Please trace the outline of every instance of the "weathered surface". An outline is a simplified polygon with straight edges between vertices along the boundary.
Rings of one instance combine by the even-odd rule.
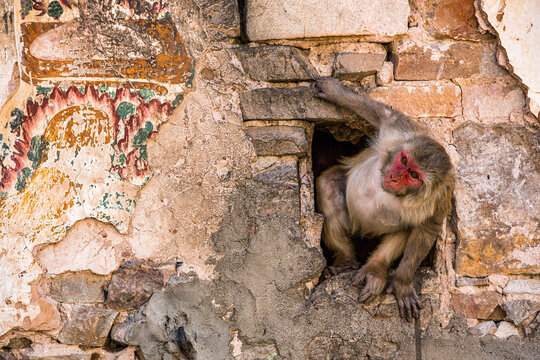
[[[456,280],[456,286],[460,287],[463,286],[477,286],[488,285],[489,283],[488,278],[486,277],[477,278],[465,277],[458,277]]]
[[[123,267],[113,274],[107,290],[107,307],[112,309],[121,310],[133,310],[138,308],[149,299],[152,294],[163,286],[164,282],[163,275],[158,270],[145,268],[139,269],[132,269]]]
[[[246,127],[246,134],[249,136],[257,154],[261,156],[268,155],[272,155],[276,156],[283,155],[289,155],[306,156],[309,149],[309,145],[306,134],[305,129],[300,127],[286,126],[266,126],[262,127]]]
[[[535,313],[540,310],[540,302],[533,301],[529,300],[511,300],[513,301],[508,301],[503,304],[503,308],[505,311],[508,319],[510,320],[517,326],[521,325],[524,320]]]
[[[491,321],[486,321],[482,322],[475,327],[480,331],[480,336],[484,336],[486,335],[495,333],[497,330],[497,326],[494,321],[489,320]]]
[[[490,319],[490,317],[502,300],[502,295],[496,292],[490,291],[486,291],[481,293],[473,295],[458,293],[452,295],[451,306],[457,313],[467,318]]]
[[[504,294],[517,294],[524,293],[540,295],[540,279],[511,279],[506,285],[503,290]]]
[[[480,73],[483,58],[487,51],[487,56],[494,55],[490,48],[481,43],[462,43],[446,41],[447,42],[432,42],[422,46],[401,42],[393,45],[392,56],[395,68],[395,78],[398,80],[433,80],[457,78],[469,77]]]
[[[507,122],[510,116],[513,112],[523,110],[526,104],[523,91],[514,78],[508,77],[489,79],[458,79],[456,80],[462,91],[463,97],[463,113],[465,120],[487,123],[500,122]]]
[[[405,33],[407,29],[407,20],[410,10],[408,1],[400,0],[389,2],[381,0],[372,1],[366,0],[348,0],[337,2],[330,2],[319,0],[308,0],[300,2],[292,0],[287,0],[279,2],[264,0],[249,0],[247,4],[247,35],[251,41],[332,36],[359,35],[368,35],[391,36]]]
[[[393,63],[389,61],[384,61],[380,71],[378,71],[376,77],[376,81],[377,85],[382,86],[389,85],[393,81],[394,77],[393,78],[394,70]]]
[[[338,53],[335,58],[333,69],[333,76],[344,80],[355,81],[359,81],[369,75],[374,75],[381,70],[382,66],[387,54],[386,50],[382,45],[376,44],[364,44],[364,46],[354,53]]]
[[[540,242],[538,238],[538,220],[540,216],[540,170],[538,160],[540,149],[536,134],[525,127],[507,124],[485,125],[466,123],[454,131],[455,145],[461,158],[457,166],[458,178],[456,190],[456,202],[457,212],[460,219],[459,227],[461,239],[457,248],[456,261],[457,274],[475,277],[498,273],[502,274],[535,273],[540,272]]]
[[[104,287],[108,277],[95,275],[89,272],[85,272],[81,273],[67,273],[56,275],[52,280],[50,296],[58,302],[75,303],[79,302],[84,303],[93,303],[102,302],[105,300]]]
[[[478,22],[475,16],[474,0],[414,0],[411,2],[413,9],[420,11],[422,17],[426,22],[426,27],[430,34],[436,37],[449,37],[462,40],[478,40],[483,37],[478,26]]]
[[[247,75],[254,80],[276,82],[310,80],[317,76],[315,70],[309,62],[306,56],[297,49],[291,47],[281,46],[262,46],[258,47],[238,47],[235,51]]]
[[[95,306],[75,305],[69,315],[68,321],[64,326],[57,340],[64,344],[71,344],[89,346],[102,346],[105,342],[114,321],[118,315],[117,311],[94,307]]]
[[[528,89],[528,95],[531,101],[530,107],[536,117],[540,118],[540,74],[538,70],[538,64],[537,53],[532,49],[537,49],[540,44],[540,27],[535,26],[536,20],[540,14],[540,3],[535,0],[529,0],[508,2],[500,0],[488,1],[478,1],[481,16],[497,34],[509,62],[506,66],[519,78]]]
[[[16,77],[19,75],[19,70],[16,65],[17,59],[16,53],[15,34],[14,13],[13,4],[9,1],[5,0],[0,2],[0,14],[2,17],[2,25],[0,28],[0,50],[2,55],[0,57],[0,108],[11,94],[15,91],[18,84]]]

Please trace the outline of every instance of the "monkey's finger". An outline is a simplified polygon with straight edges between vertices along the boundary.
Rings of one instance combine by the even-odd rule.
[[[366,274],[362,271],[358,271],[353,280],[353,284],[354,286],[358,286],[364,282],[366,277]]]
[[[323,92],[319,92],[315,94],[315,97],[326,100],[329,97]]]
[[[405,305],[406,313],[406,318],[408,322],[410,322],[412,321],[411,306],[410,301],[407,297],[404,301]]]
[[[369,301],[366,300],[369,300],[373,297],[371,293],[370,289],[368,289],[364,288],[360,294],[358,300],[358,301],[364,303]]]
[[[404,305],[403,300],[399,299],[398,302],[398,307],[400,315],[400,317],[404,318]]]
[[[419,314],[416,303],[413,299],[413,301],[411,301],[412,314],[414,318],[418,319],[419,315]]]
[[[415,292],[414,294],[413,292],[413,296],[415,301],[418,308],[418,309],[422,309],[422,306],[421,301]]]

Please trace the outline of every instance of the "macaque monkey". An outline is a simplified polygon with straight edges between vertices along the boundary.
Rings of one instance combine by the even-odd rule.
[[[348,90],[335,78],[322,78],[317,81],[317,86],[320,91],[316,96],[344,107],[357,114],[376,128],[377,132],[370,147],[355,156],[343,159],[340,164],[327,169],[317,178],[316,185],[318,209],[325,217],[321,239],[334,256],[334,263],[328,268],[334,273],[355,267],[356,262],[354,246],[350,238],[353,234],[360,234],[365,237],[380,237],[382,241],[355,275],[354,286],[363,285],[359,298],[360,303],[369,301],[383,292],[387,285],[388,268],[398,256],[403,256],[387,289],[388,294],[393,292],[398,302],[400,315],[410,321],[419,315],[420,301],[413,286],[413,279],[415,272],[430,250],[440,232],[443,221],[450,212],[455,178],[454,170],[448,155],[439,143],[427,135],[426,131],[404,114],[376,101]]]

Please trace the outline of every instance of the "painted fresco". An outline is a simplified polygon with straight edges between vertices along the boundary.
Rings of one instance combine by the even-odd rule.
[[[164,3],[160,1],[107,0],[94,2],[62,0],[58,1],[21,0],[16,5],[18,37],[21,60],[21,81],[18,89],[0,110],[0,259],[15,262],[12,266],[0,266],[0,295],[7,303],[0,306],[0,335],[9,329],[1,324],[29,323],[41,310],[31,304],[30,285],[42,272],[32,257],[32,249],[39,244],[59,241],[76,221],[90,217],[115,225],[121,233],[126,233],[137,201],[137,193],[152,177],[146,146],[148,140],[155,136],[191,86],[193,74],[192,66],[179,34]],[[92,21],[100,18],[99,27]]]

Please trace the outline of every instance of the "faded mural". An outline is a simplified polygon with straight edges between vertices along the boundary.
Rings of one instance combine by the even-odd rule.
[[[33,306],[24,311],[31,301],[30,284],[41,272],[32,255],[32,250],[40,244],[59,241],[76,221],[90,217],[113,225],[122,233],[126,232],[137,201],[137,193],[152,176],[147,157],[146,142],[156,134],[192,85],[193,69],[181,39],[164,2],[114,1],[105,2],[39,1],[23,0],[14,7],[21,50],[20,83],[17,90],[0,110],[0,118],[8,120],[0,129],[0,214],[1,256],[15,265],[0,267],[0,275],[4,280],[0,286],[0,295],[5,301],[0,312],[0,333],[8,330],[7,324],[23,324],[36,315]],[[108,19],[97,34],[96,20],[103,24],[103,19]],[[114,43],[120,39],[125,48]]]

